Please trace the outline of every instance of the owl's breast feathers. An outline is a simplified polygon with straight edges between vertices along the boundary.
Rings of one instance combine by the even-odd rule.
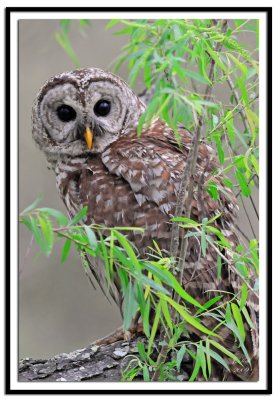
[[[87,224],[94,223],[110,226],[126,226],[141,227],[145,229],[144,234],[130,232],[129,237],[136,245],[143,256],[149,245],[153,246],[154,239],[162,249],[169,252],[171,233],[170,217],[174,216],[181,175],[186,166],[188,153],[193,137],[187,130],[180,130],[182,146],[178,146],[172,131],[163,122],[157,121],[138,137],[136,132],[120,138],[99,155],[93,155],[87,158],[77,158],[57,164],[56,172],[58,188],[70,214],[75,215],[83,206],[88,205]],[[211,218],[221,213],[221,216],[214,221],[214,226],[221,231],[234,248],[238,243],[235,221],[237,210],[236,200],[231,192],[223,184],[216,171],[219,166],[213,148],[202,143],[199,147],[197,163],[194,179],[195,186],[192,204],[191,218],[199,222],[206,217]],[[183,283],[186,290],[197,300],[204,304],[205,291],[212,289],[238,293],[242,282],[227,266],[222,266],[221,278],[217,272],[217,252],[209,246],[206,257],[202,256],[198,238],[190,237]],[[209,182],[216,182],[219,195],[216,201],[212,199],[206,189]],[[248,303],[253,314],[258,309],[257,298],[249,294]],[[230,331],[226,329],[226,341],[233,341]],[[224,252],[227,259],[232,260],[232,250]],[[207,324],[209,328],[214,321],[208,318]],[[249,341],[252,348],[254,340],[250,335]],[[255,277],[251,277],[250,282],[253,287]],[[246,371],[248,377],[251,371]],[[209,292],[209,295],[217,293]]]

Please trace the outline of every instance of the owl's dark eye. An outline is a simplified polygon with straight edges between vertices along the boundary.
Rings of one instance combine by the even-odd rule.
[[[63,122],[68,122],[74,120],[76,117],[76,113],[74,109],[70,106],[66,105],[60,105],[62,106],[58,107],[57,112],[58,118]]]
[[[111,105],[109,101],[105,100],[100,100],[95,104],[94,109],[94,111],[97,116],[107,116],[109,114],[111,107]]]

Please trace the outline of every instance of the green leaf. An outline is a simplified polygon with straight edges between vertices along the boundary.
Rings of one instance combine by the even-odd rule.
[[[245,306],[248,296],[248,288],[246,284],[247,283],[243,283],[241,289],[241,293],[240,306],[240,310],[243,310],[241,309]]]
[[[68,257],[71,246],[72,241],[70,239],[66,239],[65,243],[62,250],[61,259],[61,263],[64,263]]]
[[[107,25],[106,25],[105,29],[107,30],[114,26],[120,22],[120,19],[112,19],[112,21],[111,19]]]
[[[198,373],[200,369],[201,365],[200,359],[197,356],[196,359],[195,363],[194,368],[191,375],[189,379],[189,383],[190,382],[194,381],[197,376]]]
[[[220,279],[221,278],[222,264],[222,260],[220,256],[218,254],[217,256],[217,279]]]
[[[220,344],[214,340],[213,339],[209,339],[210,343],[211,344],[217,348],[222,352],[235,361],[239,364],[242,365],[240,360],[232,353]]]
[[[209,353],[212,358],[213,358],[225,368],[229,371],[230,371],[229,367],[227,363],[219,354],[215,352],[211,349],[209,349]],[[206,341],[209,343],[209,340]]]
[[[254,325],[247,310],[245,306],[242,308],[242,312],[247,322],[251,329],[254,329]]]
[[[188,69],[184,69],[183,71],[185,75],[192,79],[193,79],[203,84],[207,84],[208,82],[209,81],[200,74],[194,71]]]
[[[258,176],[259,176],[259,165],[256,157],[252,154],[251,154],[249,158],[254,167],[255,170]]]
[[[152,351],[152,346],[156,335],[159,322],[161,318],[161,306],[160,301],[157,306],[155,308],[155,317],[153,323],[150,337],[148,345],[148,355],[150,355]]]
[[[182,345],[177,354],[176,361],[177,366],[177,370],[180,371],[181,362],[182,362],[184,355],[186,351],[186,349],[185,345]]]
[[[229,302],[226,307],[225,320],[226,318],[227,323],[230,323],[232,320],[231,308]]]
[[[236,169],[235,173],[236,177],[241,189],[243,195],[246,197],[250,196],[251,192],[251,190],[244,176],[239,169]]]
[[[47,248],[44,241],[43,240],[38,227],[37,224],[37,223],[33,217],[34,216],[30,216],[29,218],[30,220],[30,224],[32,233],[38,245],[45,254],[47,250]]]
[[[208,225],[205,229],[215,234],[219,239],[222,245],[228,248],[231,248],[231,245],[225,237],[222,232],[221,232],[216,228]]]
[[[168,307],[167,302],[162,298],[161,297],[160,301],[162,312],[169,329],[173,335],[173,325],[172,321]]]
[[[218,335],[205,327],[195,318],[186,311],[184,307],[177,303],[172,299],[168,297],[163,294],[159,294],[160,299],[161,297],[163,298],[174,307],[185,320],[187,322],[191,325],[193,326],[200,331],[209,335],[216,336],[218,337]]]
[[[207,191],[213,199],[215,201],[217,201],[219,196],[218,193],[218,188],[216,182],[210,181],[208,184],[206,189]]]
[[[52,217],[56,219],[60,225],[67,225],[69,221],[67,217],[61,212],[57,210],[56,209],[43,207],[44,208],[39,208],[38,211],[41,212],[45,213]]]
[[[35,208],[36,208],[36,207],[41,200],[43,196],[43,194],[39,194],[39,195],[31,205],[30,205],[21,212],[20,215],[21,216],[27,213]]]
[[[155,290],[155,292],[160,293],[160,292],[162,293],[169,294],[169,291],[161,285],[156,282],[153,280],[144,275],[142,275],[141,278],[142,282],[147,286],[149,286]]]
[[[161,274],[160,277],[163,282],[165,280],[164,275],[166,278],[167,276],[167,282],[166,280],[167,285],[171,286],[183,299],[199,308],[202,308],[202,305],[191,296],[184,290],[176,279],[172,274],[172,273],[165,269],[163,269],[163,276]],[[145,267],[152,272],[155,271],[150,268],[150,265],[154,266],[154,262],[150,262],[152,263],[147,263],[146,262]],[[164,268],[161,265],[160,268]]]
[[[135,315],[138,305],[136,298],[135,291],[134,287],[130,281],[124,296],[123,313],[124,320],[123,323],[124,330],[126,331],[128,330],[132,320]]]
[[[222,181],[225,186],[230,189],[234,188],[233,187],[233,182],[230,180],[226,178],[222,178]]]
[[[202,369],[203,375],[207,381],[207,373],[206,369],[207,369],[206,363],[206,359],[202,342],[200,342],[198,346],[197,356],[200,358],[201,367]]]
[[[205,348],[207,362],[208,374],[210,378],[212,368],[211,363],[210,346],[210,344],[208,340],[206,340],[206,350]]]
[[[147,352],[146,354],[144,343],[139,341],[138,343],[137,341],[137,348],[140,355],[143,361],[147,361]]]
[[[204,311],[205,310],[206,310],[218,301],[224,296],[222,295],[218,295],[220,296],[217,296],[211,299],[205,303],[202,307],[202,309],[199,309],[196,314],[197,315]]]
[[[73,219],[72,219],[68,225],[71,226],[76,225],[79,221],[83,219],[87,212],[88,207],[87,206],[83,208],[82,209]]]
[[[246,335],[245,333],[244,324],[242,318],[241,313],[238,307],[235,303],[232,303],[231,306],[235,321],[238,328],[240,334],[244,343]]]
[[[147,365],[144,365],[143,368],[143,376],[144,382],[150,382],[149,370],[148,369]]]
[[[115,231],[114,232],[114,233],[117,239],[121,245],[125,250],[127,254],[130,258],[131,262],[135,268],[140,269],[140,265],[137,257],[131,245],[126,237],[119,232]]]
[[[45,253],[47,256],[51,254],[53,246],[54,240],[53,228],[50,220],[47,215],[46,215],[42,213],[39,215],[38,216],[38,222],[39,220],[41,230],[45,240]]]
[[[89,226],[85,225],[84,224],[84,229],[88,238],[89,243],[92,249],[95,250],[98,244],[95,234],[93,231]]]

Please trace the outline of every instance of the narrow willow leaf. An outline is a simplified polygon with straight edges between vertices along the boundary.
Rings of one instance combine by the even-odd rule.
[[[142,275],[141,278],[143,283],[147,286],[149,286],[154,289],[157,293],[161,292],[162,293],[169,294],[169,291],[161,285],[154,281],[155,280],[150,279],[144,275]]]
[[[208,220],[208,224],[209,224],[219,218],[222,214],[223,213],[219,213],[212,218]]]
[[[56,219],[60,225],[67,225],[69,222],[68,218],[61,212],[57,210],[56,209],[43,207],[44,208],[39,208],[38,211],[41,212],[45,213],[52,217]]]
[[[233,188],[233,182],[230,180],[226,178],[222,178],[222,182],[223,182],[225,186],[231,189]]]
[[[172,334],[173,334],[173,325],[172,321],[168,307],[167,303],[162,297],[160,300],[162,312],[165,320]]]
[[[140,355],[143,361],[147,361],[147,352],[146,354],[144,343],[139,341],[138,343],[137,341],[137,348]]]
[[[39,195],[31,205],[30,205],[21,212],[20,215],[21,216],[25,214],[34,209],[38,205],[42,198],[43,194],[39,194]]]
[[[208,340],[206,340],[206,350],[205,348],[207,362],[208,374],[209,378],[210,377],[212,368],[211,363],[210,346],[210,344]]]
[[[143,376],[144,382],[150,382],[149,370],[148,369],[147,365],[144,365],[143,368]]]
[[[164,274],[167,278],[166,284],[170,286],[185,300],[189,303],[199,308],[202,308],[202,305],[184,290],[181,286],[177,280],[173,275],[173,274],[166,269],[163,269],[163,278],[161,275],[160,277],[163,282],[164,280]],[[152,272],[154,272],[150,269],[150,265],[152,265],[153,267],[154,262],[145,264],[145,267],[151,271]],[[162,265],[161,268],[163,268]]]
[[[231,248],[231,245],[225,237],[223,233],[218,230],[217,228],[210,226],[206,226],[206,229],[215,234],[219,239],[222,245],[223,244],[225,247],[230,248]]]
[[[185,320],[187,322],[194,327],[202,332],[206,333],[206,334],[219,337],[220,336],[208,329],[204,326],[195,318],[186,311],[184,307],[177,303],[172,299],[162,294],[159,294],[159,297],[164,296],[161,298],[163,298],[174,307]]]
[[[230,119],[230,120],[226,122],[227,132],[231,145],[234,146],[235,144],[235,133],[233,123],[233,119]]]
[[[120,22],[120,19],[113,19],[109,21],[109,22],[105,27],[106,31],[107,30],[114,26]]]
[[[119,232],[115,231],[114,232],[115,236],[121,245],[125,250],[128,256],[129,256],[132,263],[135,268],[140,268],[140,265],[137,257],[131,245],[126,237]]]
[[[197,356],[196,359],[193,371],[189,379],[189,383],[190,382],[194,381],[197,376],[198,373],[200,369],[201,365],[200,359]]]
[[[245,306],[242,308],[242,312],[247,322],[250,327],[250,328],[254,329],[254,325],[248,312]]]
[[[209,339],[210,343],[211,344],[215,347],[217,348],[222,352],[235,361],[239,364],[242,365],[240,360],[232,353],[220,344],[214,340],[213,339]]]
[[[84,224],[84,229],[86,233],[89,243],[92,249],[95,250],[98,244],[95,234],[91,228],[89,226],[85,225]]]
[[[161,306],[160,301],[157,306],[155,308],[155,316],[154,321],[152,327],[151,333],[148,345],[148,349],[147,354],[150,355],[152,351],[152,347],[157,331],[159,322],[161,318]]]
[[[218,254],[217,256],[217,279],[220,279],[221,278],[222,264],[222,260],[220,256]]]
[[[246,115],[250,129],[251,129],[251,135],[252,137],[251,146],[254,146],[255,142],[257,137],[256,130],[253,119],[253,115],[251,111],[252,110],[246,109]]]
[[[207,370],[206,359],[202,342],[200,342],[198,346],[198,349],[197,354],[200,360],[202,371],[205,378],[207,381]]]
[[[36,241],[38,245],[44,254],[45,253],[47,252],[47,246],[46,246],[44,241],[43,240],[38,227],[37,224],[37,223],[33,217],[34,216],[31,216],[29,217],[30,221],[31,230]]]
[[[146,87],[149,89],[151,88],[152,81],[153,77],[152,72],[152,65],[150,61],[148,63],[147,61],[144,67],[144,79]]]
[[[236,177],[241,189],[243,195],[246,197],[250,196],[251,192],[251,190],[244,176],[239,169],[236,169],[235,173]]]
[[[71,226],[75,225],[84,218],[87,212],[88,207],[87,206],[85,207],[72,219],[68,225]]]
[[[209,81],[200,74],[196,72],[185,68],[183,71],[184,71],[184,74],[190,78],[195,80],[203,84],[207,84],[208,82]]]
[[[53,228],[50,220],[47,215],[46,215],[42,213],[39,215],[38,216],[38,222],[39,220],[41,230],[45,240],[45,253],[47,256],[51,254],[53,246],[54,240]]]
[[[209,349],[209,353],[212,358],[213,358],[225,368],[229,371],[230,371],[229,367],[226,361],[217,353],[211,349]],[[209,343],[208,339],[207,342]]]
[[[182,362],[184,355],[186,351],[186,349],[185,345],[182,345],[177,354],[176,361],[177,370],[180,371],[181,362]]]
[[[245,306],[248,296],[248,288],[246,284],[247,283],[243,283],[241,289],[241,293],[240,306],[240,310],[243,310],[241,309]]]
[[[225,318],[228,324],[229,323],[232,321],[232,316],[230,304],[228,303],[226,307]]]
[[[145,299],[143,289],[141,285],[142,284],[137,284],[137,300],[139,305],[141,316],[141,320],[142,318],[144,332],[148,338],[150,335],[150,326],[149,322],[150,306],[150,296]]]
[[[99,245],[96,249],[100,252],[100,255],[105,264],[105,268],[107,279],[107,280],[110,284],[111,277],[110,270],[110,264],[109,260],[108,251],[102,235],[103,234],[99,233],[100,241],[100,247]]]
[[[68,257],[70,250],[72,241],[70,239],[66,239],[65,243],[62,250],[61,257],[61,263],[64,263]]]
[[[128,330],[131,323],[132,319],[135,315],[138,305],[135,294],[134,285],[130,282],[124,296],[123,315],[124,319],[123,324],[124,330],[127,331]]]
[[[236,304],[234,303],[232,303],[231,306],[235,321],[238,328],[240,334],[244,343],[246,335],[245,332],[244,325],[241,314],[240,310]]]
[[[218,190],[217,185],[215,182],[209,182],[207,186],[207,191],[213,199],[215,201],[217,201],[219,196],[218,194]]]
[[[228,72],[227,68],[225,66],[220,59],[218,54],[211,48],[207,41],[202,38],[203,42],[204,41],[206,48],[207,46],[207,51],[208,51],[210,55],[218,66],[227,74]]]
[[[218,301],[224,296],[222,295],[218,295],[220,296],[217,296],[211,299],[205,303],[202,307],[202,309],[199,309],[196,314],[197,315],[204,311],[205,310],[206,310]]]
[[[197,222],[191,219],[183,217],[174,217],[170,219],[172,220],[170,221],[175,222],[182,222],[187,223],[193,226],[197,226],[195,227],[202,225]]]
[[[259,165],[256,157],[252,154],[251,154],[249,158],[252,163],[257,174],[259,177]]]

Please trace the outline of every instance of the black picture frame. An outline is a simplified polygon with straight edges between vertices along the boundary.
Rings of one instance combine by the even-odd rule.
[[[272,13],[272,7],[152,7],[82,7],[7,7],[5,11],[5,100],[6,107],[5,114],[5,193],[5,245],[6,249],[5,256],[5,329],[5,394],[20,394],[24,395],[57,394],[63,395],[80,394],[107,394],[126,395],[137,394],[172,395],[191,394],[195,395],[256,394],[272,394],[272,324],[271,320],[272,310],[272,237],[272,190],[271,186],[272,176],[272,156],[271,152],[272,132]],[[11,389],[10,368],[10,350],[11,346],[10,333],[10,285],[11,281],[10,272],[10,253],[11,249],[10,236],[10,172],[10,153],[11,145],[10,122],[10,88],[11,84],[10,63],[10,46],[11,42],[10,27],[12,13],[19,12],[96,12],[115,12],[115,14],[123,12],[161,12],[165,13],[172,12],[207,12],[205,11],[229,12],[265,12],[267,17],[267,66],[266,70],[267,94],[266,113],[267,117],[267,172],[265,177],[267,184],[267,219],[266,224],[267,262],[267,308],[268,312],[267,321],[267,385],[266,389],[227,390],[223,388],[210,390],[204,386],[202,390],[193,389],[179,390],[168,389],[158,390],[145,389],[135,390],[116,390],[112,389],[94,390],[82,389],[80,384],[80,390],[29,389]]]

